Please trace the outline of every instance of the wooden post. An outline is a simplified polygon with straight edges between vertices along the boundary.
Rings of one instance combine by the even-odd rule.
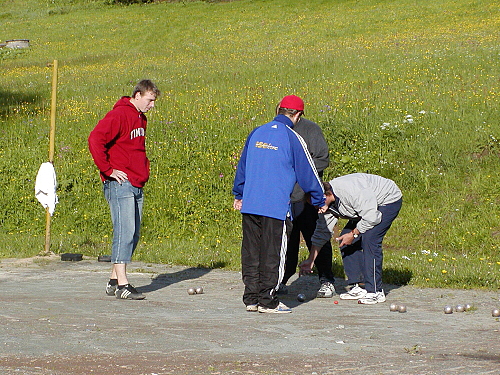
[[[52,164],[54,160],[55,140],[55,133],[56,111],[57,84],[58,66],[58,61],[54,59],[53,66],[52,93],[51,100],[51,114],[50,121],[49,144],[49,156],[48,161]],[[45,245],[45,255],[48,255],[50,252],[50,233],[51,217],[48,206],[46,209],[46,222]]]

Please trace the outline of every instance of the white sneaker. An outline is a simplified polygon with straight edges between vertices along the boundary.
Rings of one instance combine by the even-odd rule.
[[[384,291],[382,290],[383,291],[372,293],[366,293],[366,294],[363,298],[359,299],[358,303],[363,304],[374,304],[384,302],[386,301],[386,299]]]
[[[340,294],[339,298],[341,299],[350,300],[358,300],[364,297],[367,293],[367,291],[359,286],[358,284],[355,284],[355,286],[351,288],[348,292]]]
[[[257,312],[258,310],[258,304],[248,304],[250,305],[246,305],[246,311],[249,312]]]
[[[281,302],[279,302],[278,306],[275,308],[274,309],[265,307],[263,306],[258,306],[258,312],[261,313],[291,313],[292,311],[293,310]]]
[[[333,284],[329,282],[323,282],[321,286],[317,293],[317,298],[332,298],[335,293],[335,289]]]

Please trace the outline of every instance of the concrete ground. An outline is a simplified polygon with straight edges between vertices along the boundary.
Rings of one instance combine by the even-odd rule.
[[[386,286],[387,302],[369,306],[350,301],[314,298],[319,284],[315,276],[293,278],[289,294],[281,300],[294,309],[292,314],[263,314],[246,312],[241,300],[243,288],[240,272],[191,268],[135,262],[129,267],[131,282],[148,297],[142,301],[118,300],[105,294],[104,288],[109,275],[110,264],[87,259],[77,262],[64,262],[55,256],[22,260],[5,259],[0,262],[0,285],[2,292],[0,307],[0,373],[6,375],[131,374],[135,375],[196,374],[500,374],[500,320],[492,316],[492,308],[500,308],[499,291],[419,289],[413,287]],[[474,307],[468,312],[443,314],[444,305],[468,304]],[[393,302],[406,305],[407,313],[390,312],[389,305]],[[189,296],[186,289],[200,286],[204,288],[203,294]],[[297,293],[306,293],[306,301],[301,303],[296,300]],[[341,280],[335,287],[342,293],[345,285]]]

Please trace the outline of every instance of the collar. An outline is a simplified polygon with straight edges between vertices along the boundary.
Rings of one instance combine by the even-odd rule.
[[[329,207],[329,209],[333,214],[334,216],[338,217],[342,217],[339,210],[340,200],[332,191],[335,199]]]
[[[273,120],[284,124],[292,128],[294,127],[294,125],[290,118],[285,115],[281,114],[278,114]]]

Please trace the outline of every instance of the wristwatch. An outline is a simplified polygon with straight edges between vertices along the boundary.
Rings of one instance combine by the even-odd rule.
[[[354,233],[354,231],[352,231],[354,239],[358,238],[360,236],[358,234]]]

